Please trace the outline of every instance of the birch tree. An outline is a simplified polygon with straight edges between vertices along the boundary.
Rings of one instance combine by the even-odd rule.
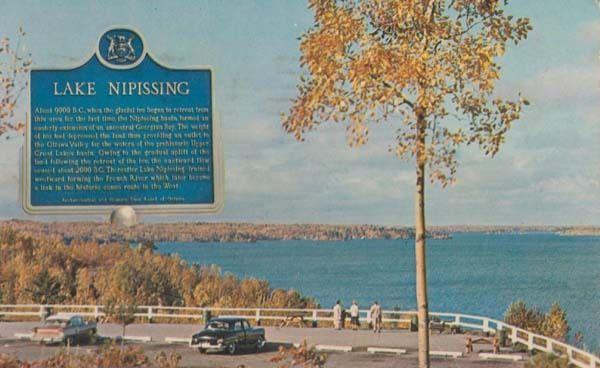
[[[425,186],[427,179],[444,187],[454,181],[457,168],[456,150],[462,145],[478,145],[486,155],[493,156],[497,153],[509,130],[520,117],[522,110],[529,103],[519,93],[515,96],[499,96],[494,90],[502,72],[498,60],[510,44],[519,44],[532,28],[528,18],[517,18],[505,12],[509,0],[309,0],[309,7],[314,13],[314,23],[300,38],[300,65],[305,69],[297,86],[298,92],[289,111],[282,116],[284,130],[302,142],[306,134],[327,121],[345,125],[348,145],[355,147],[365,144],[369,136],[369,127],[375,123],[392,124],[397,131],[389,149],[400,158],[413,161],[415,165],[415,227],[416,295],[418,311],[419,367],[429,367],[428,310],[425,247]]]

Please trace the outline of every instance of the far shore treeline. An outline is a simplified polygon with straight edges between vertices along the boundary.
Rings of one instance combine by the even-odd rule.
[[[217,267],[190,265],[176,256],[167,256],[154,253],[152,243],[131,248],[128,243],[100,243],[82,240],[72,240],[68,245],[59,235],[48,235],[12,228],[5,223],[0,225],[0,304],[34,303],[39,304],[86,304],[105,305],[113,303],[136,305],[189,306],[200,307],[230,307],[312,308],[318,306],[313,299],[304,297],[296,291],[271,288],[268,281],[251,278],[241,280],[230,274],[222,274]]]
[[[361,239],[401,239],[406,240],[414,238],[414,229],[410,227],[370,225],[290,224],[228,223],[210,223],[206,222],[184,223],[147,223],[128,228],[112,226],[108,223],[94,222],[42,222],[19,220],[0,221],[0,228],[8,228],[41,236],[58,235],[68,244],[74,240],[103,243],[118,242],[128,243],[149,242],[246,242],[288,240],[334,241]],[[573,227],[563,226],[497,226],[475,225],[458,225],[454,226],[430,226],[427,237],[438,239],[446,239],[451,237],[453,233],[469,232],[494,233],[504,233],[550,232],[568,236],[600,236],[600,227],[584,226]]]
[[[0,228],[5,227],[17,230],[21,230],[41,235],[60,235],[68,243],[73,239],[102,242],[142,242],[146,241],[159,242],[248,242],[278,240],[339,240],[362,239],[410,239],[414,234],[412,229],[405,227],[390,227],[371,225],[338,225],[316,224],[293,224],[289,225],[279,224],[227,223],[152,223],[140,224],[130,228],[112,226],[108,223],[86,222],[40,222],[16,220],[0,222]],[[447,234],[439,232],[431,235],[437,237],[443,237]]]

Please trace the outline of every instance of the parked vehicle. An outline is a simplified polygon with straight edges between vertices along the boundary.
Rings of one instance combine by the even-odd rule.
[[[85,322],[81,316],[73,314],[61,314],[49,316],[42,326],[33,328],[32,341],[39,342],[45,344],[67,344],[72,345],[78,343],[85,342],[93,344],[97,341],[97,327],[95,322]]]
[[[197,348],[199,352],[203,353],[211,351],[224,351],[233,355],[240,349],[247,348],[253,348],[257,352],[264,348],[266,341],[264,328],[252,328],[246,319],[234,317],[219,317],[210,319],[203,330],[193,335],[190,342],[190,347]]]

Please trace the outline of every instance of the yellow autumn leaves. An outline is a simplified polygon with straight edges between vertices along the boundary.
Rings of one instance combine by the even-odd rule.
[[[306,70],[298,85],[298,94],[287,114],[283,114],[283,129],[299,140],[321,123],[329,121],[345,124],[350,146],[359,146],[367,142],[370,123],[382,121],[392,122],[397,128],[396,142],[390,150],[402,158],[421,156],[430,167],[432,179],[446,184],[452,180],[456,169],[455,152],[461,144],[478,143],[487,155],[496,153],[513,121],[518,119],[526,101],[519,96],[516,100],[498,100],[493,91],[502,72],[497,58],[504,54],[509,43],[517,43],[525,38],[531,27],[528,19],[506,15],[504,1],[453,0],[358,0],[354,1],[312,0],[308,4],[314,12],[314,24],[301,38],[301,64]],[[418,112],[425,127],[425,145],[417,145]]]

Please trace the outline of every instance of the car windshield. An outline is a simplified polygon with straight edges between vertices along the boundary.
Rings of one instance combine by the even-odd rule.
[[[228,330],[231,328],[230,327],[229,323],[222,321],[211,321],[206,325],[206,329],[209,330]]]
[[[44,326],[52,327],[56,326],[57,327],[64,327],[67,325],[67,321],[63,320],[55,319],[45,320]]]

